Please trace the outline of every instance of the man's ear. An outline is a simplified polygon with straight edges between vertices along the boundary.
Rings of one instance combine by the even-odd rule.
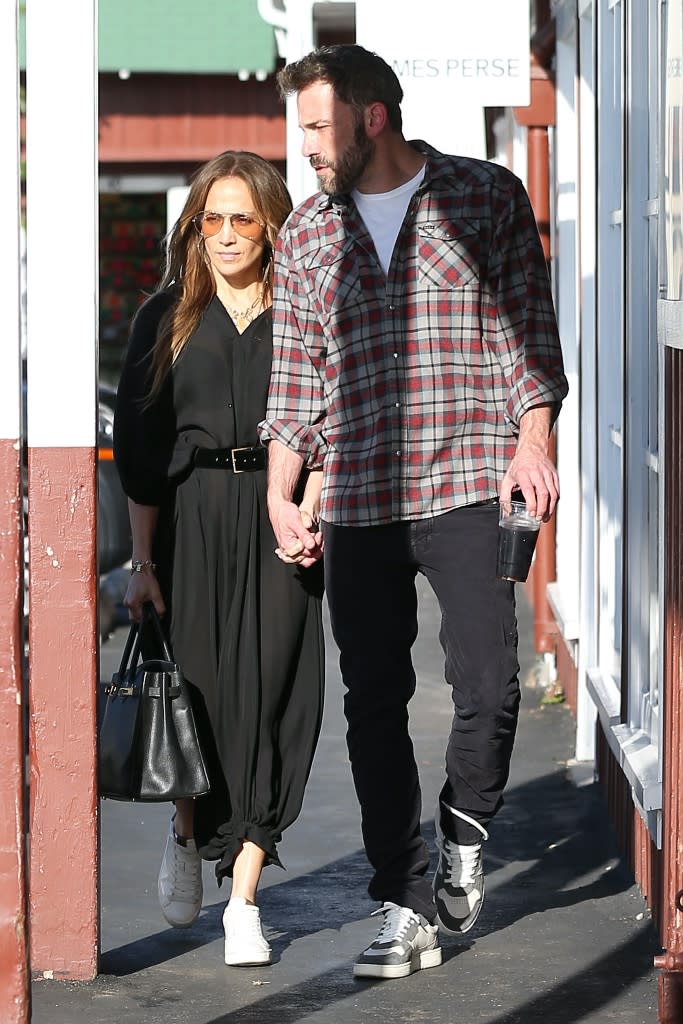
[[[373,138],[380,134],[386,126],[388,122],[386,106],[380,102],[376,102],[366,106],[364,118],[366,131],[369,138]]]

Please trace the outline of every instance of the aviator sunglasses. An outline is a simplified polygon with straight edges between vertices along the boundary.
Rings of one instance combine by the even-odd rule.
[[[204,210],[194,216],[192,222],[199,233],[204,237],[211,237],[217,235],[222,229],[227,217],[234,232],[243,237],[253,239],[259,229],[265,227],[264,223],[252,214],[238,212],[225,214],[208,210]]]

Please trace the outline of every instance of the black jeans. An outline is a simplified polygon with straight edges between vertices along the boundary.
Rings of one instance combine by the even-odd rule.
[[[426,576],[439,602],[442,615],[440,639],[445,655],[445,677],[451,687],[455,712],[446,751],[446,779],[440,799],[486,826],[502,804],[502,793],[508,777],[520,700],[514,585],[495,578],[498,504],[484,504],[457,509],[434,518],[375,527],[345,527],[324,523],[326,590],[344,684],[349,757],[361,810],[364,847],[374,871],[368,890],[373,899],[405,905],[433,920],[435,915],[431,884],[425,877],[430,857],[420,829],[422,807],[419,778],[408,727],[408,705],[417,685],[410,650],[417,636],[417,599],[415,581],[418,570]],[[452,815],[444,816],[444,830],[455,842],[472,844],[482,838],[477,829]]]

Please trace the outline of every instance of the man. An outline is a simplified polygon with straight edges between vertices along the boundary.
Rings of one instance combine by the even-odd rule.
[[[518,179],[497,164],[442,155],[423,142],[407,142],[402,133],[400,83],[384,60],[356,45],[336,45],[315,51],[279,72],[281,95],[296,93],[304,153],[317,173],[322,192],[301,204],[283,228],[276,258],[274,361],[268,410],[260,435],[269,446],[269,510],[282,555],[309,565],[325,549],[326,591],[345,687],[348,749],[361,811],[365,848],[374,872],[368,893],[382,904],[383,926],[354,966],[356,977],[394,978],[441,963],[437,921],[447,933],[466,933],[479,915],[484,895],[481,847],[507,781],[520,700],[513,584],[496,579],[498,505],[520,486],[529,510],[547,521],[559,497],[558,475],[547,453],[549,434],[567,389],[545,261],[527,195]],[[410,650],[417,633],[415,573],[423,572],[440,602],[446,679],[452,688],[455,713],[446,751],[446,775],[435,818],[439,860],[432,886],[425,877],[430,857],[420,831],[421,795],[406,711],[416,685]],[[302,466],[323,468],[322,533],[307,530],[291,497]]]

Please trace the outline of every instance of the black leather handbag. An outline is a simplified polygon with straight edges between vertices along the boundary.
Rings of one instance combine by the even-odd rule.
[[[102,684],[102,710],[99,729],[99,796],[118,800],[156,802],[199,796],[209,791],[210,785],[186,682],[178,665],[173,659],[156,611],[151,603],[145,603],[140,623],[132,624],[123,652],[119,669],[108,684]],[[159,655],[140,661],[142,650]]]

